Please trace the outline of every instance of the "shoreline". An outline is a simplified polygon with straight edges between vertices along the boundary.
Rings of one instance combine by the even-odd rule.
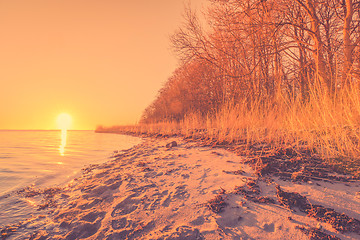
[[[16,224],[20,221],[24,221],[32,215],[41,214],[37,209],[37,205],[41,205],[41,198],[35,199],[26,198],[24,195],[30,192],[38,192],[44,189],[58,187],[62,188],[75,178],[82,176],[82,169],[90,164],[97,164],[107,162],[114,153],[114,150],[128,149],[134,145],[140,143],[142,139],[121,135],[96,134],[92,131],[84,131],[68,132],[67,139],[68,144],[65,148],[64,156],[60,154],[61,133],[52,131],[40,132],[15,131],[2,134],[3,139],[9,139],[2,146],[2,166],[0,173],[1,182],[0,191],[0,231],[7,225]]]
[[[117,154],[114,159],[102,164],[92,165],[85,169],[83,175],[61,190],[38,193],[49,200],[44,206],[50,212],[26,221],[9,231],[9,238],[33,237],[31,239],[73,239],[77,238],[94,239],[259,239],[306,239],[313,234],[324,234],[337,236],[341,239],[355,239],[360,236],[359,229],[345,229],[342,234],[337,227],[323,219],[309,216],[307,205],[291,205],[286,199],[300,196],[280,193],[292,193],[296,191],[309,202],[333,210],[337,213],[343,213],[356,223],[360,216],[359,180],[348,181],[344,178],[316,180],[298,177],[294,179],[268,174],[259,175],[259,171],[252,169],[251,160],[218,146],[203,146],[203,143],[179,138],[148,138],[140,144]],[[177,142],[177,146],[167,148],[166,143]],[[260,168],[271,173],[271,168]],[[281,192],[275,189],[279,184]]]

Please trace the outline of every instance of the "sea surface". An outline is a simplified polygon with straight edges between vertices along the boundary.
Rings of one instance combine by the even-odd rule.
[[[97,164],[105,162],[110,159],[114,152],[128,149],[141,142],[140,138],[115,134],[95,133],[91,131],[0,131],[0,228],[6,225],[16,223],[27,218],[32,214],[36,214],[36,209],[32,202],[15,192],[30,186],[37,188],[42,188],[58,186],[62,186],[81,174],[83,168],[91,164]]]

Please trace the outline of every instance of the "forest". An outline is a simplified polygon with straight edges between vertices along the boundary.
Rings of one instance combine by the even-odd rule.
[[[184,16],[184,22],[170,38],[172,47],[179,60],[179,65],[158,93],[157,97],[145,110],[135,131],[139,131],[171,133],[180,132],[184,135],[190,135],[199,132],[205,133],[208,138],[229,142],[244,142],[249,145],[254,143],[285,144],[295,148],[304,145],[308,146],[323,157],[342,164],[345,160],[349,168],[357,169],[359,163],[360,85],[360,1],[352,0],[209,0],[209,6],[199,14],[187,6]]]
[[[250,107],[264,105],[291,104],[298,102],[308,102],[314,94],[326,94],[335,99],[343,91],[356,86],[359,78],[359,36],[360,32],[359,23],[360,3],[352,0],[237,0],[221,1],[213,1],[206,14],[208,29],[204,30],[196,14],[189,7],[186,12],[186,22],[171,38],[172,46],[181,61],[180,65],[159,92],[158,97],[144,112],[141,122],[155,122],[167,120],[181,120],[189,113],[197,112],[204,116],[216,112],[226,104],[244,104]]]

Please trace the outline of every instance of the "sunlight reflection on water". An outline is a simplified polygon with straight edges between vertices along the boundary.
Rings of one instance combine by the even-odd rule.
[[[67,138],[67,131],[66,129],[62,129],[61,132],[61,144],[59,148],[60,155],[63,156],[65,155],[66,140]]]

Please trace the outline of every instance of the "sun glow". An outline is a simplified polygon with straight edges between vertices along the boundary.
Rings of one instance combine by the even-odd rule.
[[[71,127],[72,123],[72,118],[69,114],[65,113],[60,113],[62,114],[58,115],[57,120],[57,125],[58,129],[64,130],[68,130]]]

